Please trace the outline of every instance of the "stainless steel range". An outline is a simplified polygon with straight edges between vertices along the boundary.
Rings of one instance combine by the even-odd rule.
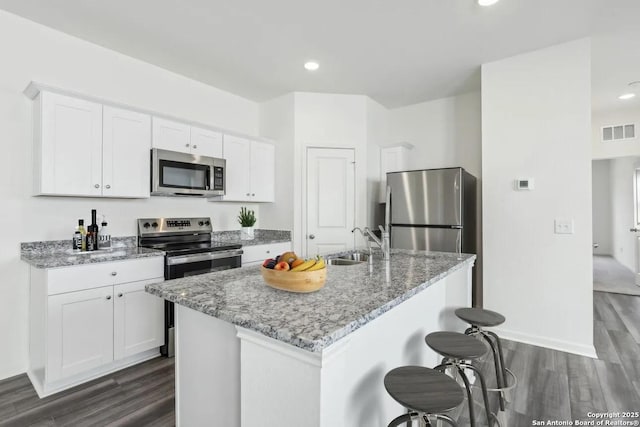
[[[210,218],[202,217],[199,218],[148,218],[138,219],[138,246],[161,250],[165,252],[165,268],[164,275],[167,280],[241,267],[241,245],[211,242],[212,227]],[[173,340],[174,314],[174,303],[165,300],[165,344],[161,349],[161,353],[172,358],[174,349]]]

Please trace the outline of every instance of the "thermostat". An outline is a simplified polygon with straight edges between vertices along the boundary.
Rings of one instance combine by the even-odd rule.
[[[534,179],[532,178],[519,178],[515,180],[515,189],[520,191],[525,190],[533,190],[534,188]]]

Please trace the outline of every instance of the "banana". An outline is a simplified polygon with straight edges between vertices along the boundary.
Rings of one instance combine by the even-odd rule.
[[[319,257],[317,261],[316,261],[314,265],[304,271],[313,271],[320,270],[324,268],[325,268],[325,262],[323,258],[321,257]]]
[[[310,259],[312,260],[307,260],[303,263],[297,266],[290,270],[290,271],[295,272],[301,271],[305,271],[310,268],[314,266],[315,263],[316,265],[316,260]]]

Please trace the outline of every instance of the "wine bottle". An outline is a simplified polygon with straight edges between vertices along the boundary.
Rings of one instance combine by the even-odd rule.
[[[84,225],[84,220],[79,218],[78,223],[78,230],[80,234],[80,249],[81,251],[85,251],[87,250],[86,243],[86,237],[87,233],[85,228]]]
[[[82,249],[83,236],[80,230],[84,228],[83,225],[83,220],[79,220],[73,236],[73,241],[72,245],[74,251],[81,251]]]
[[[97,216],[97,212],[95,209],[91,211],[92,223],[88,226],[87,235],[87,251],[94,251],[98,249],[98,240],[97,242],[98,234]]]

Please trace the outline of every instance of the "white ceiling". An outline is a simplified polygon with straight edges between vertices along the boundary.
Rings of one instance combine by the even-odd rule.
[[[640,80],[639,35],[632,30],[639,28],[640,0],[503,0],[489,8],[482,8],[473,0],[331,0],[312,2],[304,0],[251,0],[231,1],[207,0],[0,0],[0,8],[76,36],[254,100],[261,101],[292,91],[365,94],[390,108],[458,94],[479,88],[479,66],[483,63],[586,36],[598,36],[622,30],[636,38],[625,51],[626,38],[604,37],[594,45],[594,109],[609,108],[629,80]],[[306,72],[301,65],[310,58],[318,60],[322,68],[314,73]],[[622,66],[599,64],[603,57],[608,62],[621,56],[628,58]],[[615,53],[608,46],[613,43]]]

